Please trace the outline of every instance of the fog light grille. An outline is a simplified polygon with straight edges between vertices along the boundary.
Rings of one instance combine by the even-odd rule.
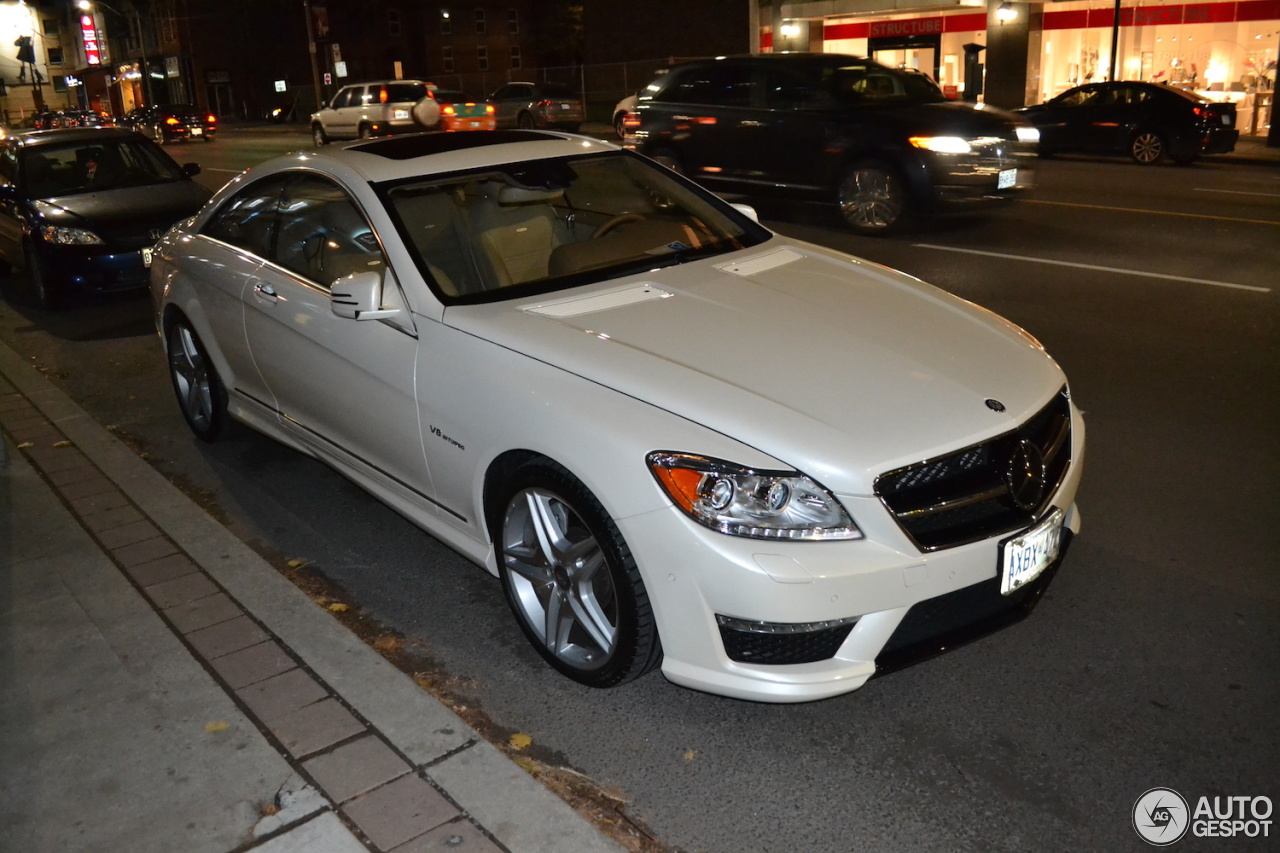
[[[771,623],[746,621],[718,615],[717,620],[721,637],[727,656],[735,662],[769,665],[782,665],[807,663],[832,659],[852,629],[858,618],[809,623]]]

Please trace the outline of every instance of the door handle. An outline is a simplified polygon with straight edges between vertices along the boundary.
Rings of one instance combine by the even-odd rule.
[[[256,299],[260,301],[273,305],[279,301],[280,298],[270,283],[258,282],[253,285],[253,292]]]

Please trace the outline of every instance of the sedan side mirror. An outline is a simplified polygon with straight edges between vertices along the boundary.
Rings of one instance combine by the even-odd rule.
[[[757,212],[752,206],[741,203],[732,203],[731,207],[754,222],[759,224],[759,220]]]
[[[374,271],[364,271],[343,276],[332,283],[330,298],[332,311],[336,316],[359,320],[383,319],[397,316],[401,310],[397,308],[385,309],[381,307],[382,301],[383,279],[382,274]]]
[[[184,174],[189,177],[194,177],[200,173],[201,169],[198,163],[190,162],[182,165],[181,169]]]

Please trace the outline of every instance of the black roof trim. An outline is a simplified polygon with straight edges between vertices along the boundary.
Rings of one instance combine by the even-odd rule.
[[[351,146],[347,149],[376,155],[393,160],[407,160],[420,157],[485,146],[533,141],[562,140],[562,137],[537,131],[511,130],[463,131],[448,133],[427,133],[388,137]]]

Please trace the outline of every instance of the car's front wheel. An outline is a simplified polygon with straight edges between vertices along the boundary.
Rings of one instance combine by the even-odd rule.
[[[195,435],[203,441],[213,442],[222,434],[227,416],[227,393],[201,340],[185,318],[179,318],[171,324],[167,337],[167,352],[172,383],[184,418]]]
[[[627,545],[597,499],[575,477],[558,465],[544,461],[527,463],[517,470],[507,485],[494,526],[500,574],[505,594],[523,632],[542,656],[558,671],[580,683],[599,688],[615,686],[638,677],[658,665],[662,656],[656,624],[644,584]]]
[[[841,214],[848,225],[860,234],[875,236],[891,233],[905,227],[909,213],[909,198],[905,182],[896,169],[885,163],[869,161],[856,164],[846,172],[840,184],[838,201]]]
[[[30,240],[26,240],[23,245],[26,289],[26,298],[29,303],[39,308],[48,310],[63,307],[64,300],[61,294],[51,288],[42,265]]]
[[[1166,144],[1162,135],[1155,131],[1147,129],[1140,129],[1132,138],[1129,151],[1131,158],[1137,163],[1143,165],[1152,165],[1158,163],[1164,156],[1166,152]]]
[[[313,142],[316,147],[321,147],[327,145],[330,141],[321,124],[315,123],[312,127],[312,134]]]

